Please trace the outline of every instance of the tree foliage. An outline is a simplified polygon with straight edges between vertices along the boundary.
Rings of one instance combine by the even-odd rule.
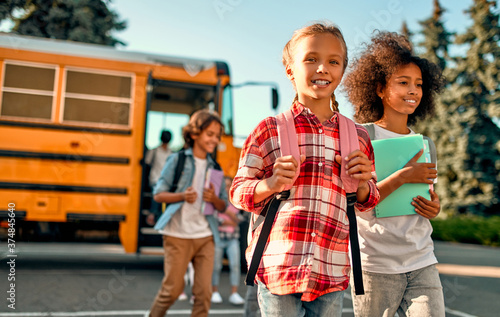
[[[120,20],[117,14],[107,7],[111,0],[5,0],[0,2],[0,21],[7,19],[13,20],[14,24],[11,32],[23,35],[68,40],[113,46],[126,44],[112,36],[112,32],[122,30],[126,28],[126,22]]]
[[[451,37],[453,34],[447,31],[444,26],[443,19],[443,15],[446,11],[441,6],[438,0],[434,0],[433,5],[433,15],[427,19],[419,22],[422,27],[422,33],[425,39],[419,43],[424,49],[422,57],[426,58],[437,65],[443,70],[446,68],[446,61],[449,57],[448,52],[448,47],[451,41]]]
[[[472,20],[472,25],[462,34],[457,34],[453,44],[466,49],[465,56],[448,56],[449,39],[451,35],[444,27],[442,21],[442,9],[436,0],[433,17],[421,22],[424,41],[420,44],[424,49],[423,57],[442,65],[449,84],[447,88],[437,101],[437,107],[435,115],[417,124],[416,130],[430,136],[435,141],[438,151],[438,170],[439,180],[437,191],[440,197],[443,209],[463,213],[486,214],[500,214],[500,129],[491,119],[499,115],[500,52],[499,47],[500,33],[498,23],[498,15],[495,11],[497,1],[485,0],[475,0],[466,13]]]

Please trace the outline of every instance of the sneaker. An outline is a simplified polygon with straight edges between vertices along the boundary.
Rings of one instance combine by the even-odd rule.
[[[193,305],[195,300],[195,296],[193,295],[190,300],[190,304]]]
[[[213,294],[212,292],[211,302],[214,303],[218,304],[223,302],[222,298],[219,292],[214,292]]]
[[[184,292],[180,294],[178,298],[179,301],[184,301],[188,299],[188,297]]]
[[[229,298],[229,302],[234,305],[242,305],[246,302],[245,301],[238,293],[233,293]]]

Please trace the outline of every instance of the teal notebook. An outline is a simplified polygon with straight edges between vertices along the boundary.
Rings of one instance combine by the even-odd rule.
[[[424,154],[419,158],[417,162],[430,162],[429,146],[424,146],[424,140],[422,135],[418,134],[414,134],[408,136],[372,141],[375,157],[375,168],[378,180],[380,181],[386,178],[396,171],[404,167],[409,160],[424,147]],[[414,208],[411,204],[413,198],[419,195],[430,200],[429,185],[421,183],[415,184],[404,184],[381,202],[375,208],[375,213],[376,217],[386,217],[416,214]]]

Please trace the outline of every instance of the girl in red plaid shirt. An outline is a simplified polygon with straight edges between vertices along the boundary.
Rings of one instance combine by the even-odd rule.
[[[293,184],[289,199],[281,203],[256,276],[258,287],[258,298],[262,316],[341,316],[344,291],[348,287],[350,270],[348,251],[349,239],[349,224],[346,212],[346,194],[340,178],[339,126],[334,92],[341,80],[348,61],[345,41],[339,29],[334,25],[314,24],[296,31],[283,50],[283,62],[286,72],[297,93],[291,109],[293,113],[301,158],[299,163],[291,156],[280,157],[280,148],[275,117],[269,117],[260,122],[247,139],[242,150],[239,169],[230,190],[231,200],[236,207],[258,215],[267,203],[288,184]],[[357,209],[364,212],[374,207],[380,197],[374,178],[374,154],[367,132],[363,127],[357,126],[360,148],[346,156],[348,173],[352,177],[360,180],[357,192]],[[252,233],[246,255],[249,264],[262,226]],[[300,164],[300,174],[293,183],[295,172]]]

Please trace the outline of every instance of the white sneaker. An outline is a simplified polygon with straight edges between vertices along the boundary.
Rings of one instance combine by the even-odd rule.
[[[184,292],[180,294],[178,298],[179,301],[184,301],[188,299],[188,297]]]
[[[222,303],[223,301],[221,296],[219,292],[215,292],[212,294],[211,301],[213,303]]]
[[[229,302],[234,305],[242,305],[246,302],[245,301],[238,293],[232,293],[229,298]]]

